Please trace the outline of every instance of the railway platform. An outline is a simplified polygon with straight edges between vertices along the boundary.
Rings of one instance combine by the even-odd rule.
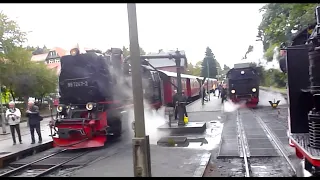
[[[48,135],[50,135],[50,130],[48,124],[51,119],[52,118],[46,117],[48,118],[44,118],[41,122],[41,131],[43,140],[41,144],[35,143],[37,144],[31,144],[31,139],[29,127],[27,127],[27,122],[24,122],[20,123],[20,128],[22,140],[22,144],[17,143],[16,145],[13,145],[11,134],[8,134],[0,136],[0,144],[1,142],[0,151],[0,168],[1,168],[11,162],[19,159],[24,156],[34,154],[38,152],[43,151],[52,147],[52,138]],[[35,137],[37,141],[37,137],[38,138],[36,133],[35,131]],[[18,141],[17,134],[16,136],[16,140]]]

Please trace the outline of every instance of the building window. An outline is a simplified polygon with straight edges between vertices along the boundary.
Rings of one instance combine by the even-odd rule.
[[[59,63],[61,61],[59,59],[55,59],[55,63]]]
[[[53,63],[53,60],[49,60],[49,64]]]

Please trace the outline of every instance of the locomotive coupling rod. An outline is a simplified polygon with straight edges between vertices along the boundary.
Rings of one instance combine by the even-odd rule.
[[[133,138],[133,149],[134,157],[133,155],[134,177],[151,177],[150,150],[149,139],[145,132],[145,120],[144,111],[143,96],[142,79],[141,70],[140,49],[138,39],[137,17],[136,12],[136,3],[128,3],[127,6],[128,17],[129,29],[130,49],[131,63],[131,69],[133,90],[134,110],[134,120],[135,138]]]

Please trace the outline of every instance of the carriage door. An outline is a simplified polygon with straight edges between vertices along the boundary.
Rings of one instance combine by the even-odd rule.
[[[161,82],[160,77],[158,73],[159,72],[153,71],[151,71],[151,72],[153,79],[152,87],[153,91],[153,103],[156,103],[161,102]]]

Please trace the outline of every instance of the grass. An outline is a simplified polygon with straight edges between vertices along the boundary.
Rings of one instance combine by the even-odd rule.
[[[277,92],[281,93],[285,93],[286,94],[287,93],[287,89],[285,88],[270,87],[268,87],[260,86],[264,89],[270,89]]]

